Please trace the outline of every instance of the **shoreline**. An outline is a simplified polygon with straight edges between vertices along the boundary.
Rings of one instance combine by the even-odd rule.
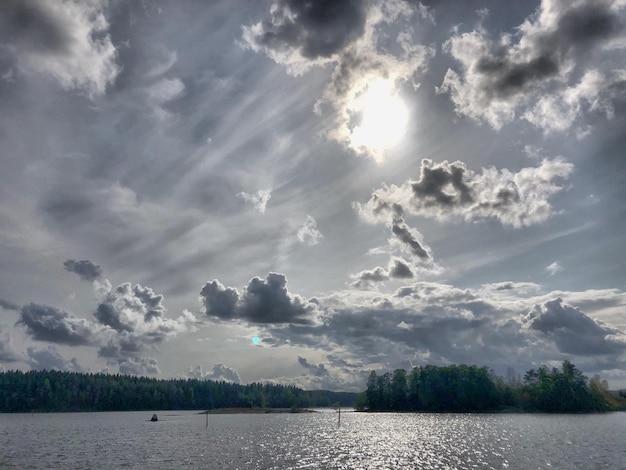
[[[316,413],[317,411],[305,408],[265,408],[257,407],[245,408],[230,407],[226,408],[219,408],[203,411],[198,414],[279,414],[290,413],[294,414],[305,413]]]

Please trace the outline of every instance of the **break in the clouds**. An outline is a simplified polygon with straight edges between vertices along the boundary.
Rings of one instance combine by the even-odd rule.
[[[102,277],[103,271],[101,267],[87,260],[82,260],[78,261],[70,259],[64,262],[64,267],[67,271],[72,272],[76,274],[82,279],[88,281],[93,281]]]
[[[42,0],[6,0],[0,9],[0,50],[11,57],[14,67],[22,73],[49,76],[55,80],[66,90],[79,89],[91,96],[104,94],[107,86],[113,83],[120,69],[116,62],[117,52],[108,33],[109,26],[105,12],[108,2],[97,0],[85,2],[76,2],[69,0],[50,2]]]
[[[223,286],[218,280],[207,282],[201,291],[200,296],[207,315],[223,320],[243,320],[247,322],[264,324],[297,323],[305,324],[311,322],[316,310],[316,305],[303,297],[289,293],[287,289],[287,279],[283,274],[275,273],[269,273],[264,280],[258,277],[252,278],[241,294],[235,288]]]
[[[495,36],[481,27],[472,31],[452,36],[444,45],[444,50],[457,60],[461,67],[449,69],[439,90],[449,93],[457,112],[475,119],[485,121],[497,129],[519,116],[545,131],[563,131],[569,129],[583,113],[597,111],[612,117],[614,100],[624,101],[623,49],[626,38],[626,24],[623,13],[626,6],[622,0],[543,0],[536,13],[529,17],[512,33],[505,33]]]
[[[267,189],[263,190],[259,190],[256,194],[251,194],[244,192],[237,193],[237,197],[252,205],[253,207],[261,213],[265,212],[267,204],[271,197],[271,189]]]
[[[354,207],[364,219],[371,222],[381,220],[385,221],[404,214],[417,215],[443,220],[455,217],[469,221],[491,218],[495,218],[503,224],[517,227],[528,226],[545,221],[555,212],[548,199],[563,189],[556,181],[567,178],[573,170],[573,165],[560,158],[551,160],[543,160],[538,167],[526,167],[515,173],[506,169],[484,168],[480,174],[467,168],[465,164],[459,161],[451,163],[445,161],[437,163],[427,159],[422,160],[420,177],[417,181],[409,180],[400,186],[392,185],[376,190],[366,204],[355,203]]]

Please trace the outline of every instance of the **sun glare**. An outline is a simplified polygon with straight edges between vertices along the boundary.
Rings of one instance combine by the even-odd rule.
[[[394,89],[394,82],[390,80],[378,80],[368,85],[367,89],[354,100],[351,111],[362,116],[359,124],[355,126],[351,134],[351,142],[353,147],[357,149],[363,149],[374,155],[378,155],[382,161],[383,151],[398,145],[404,136],[409,118],[408,108]]]

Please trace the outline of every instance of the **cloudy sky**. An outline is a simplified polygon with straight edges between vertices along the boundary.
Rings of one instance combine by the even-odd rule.
[[[613,388],[626,387],[626,160],[626,0],[421,0],[262,0],[163,1],[95,0],[3,0],[0,13],[0,368],[47,369],[221,379],[240,382],[269,381],[336,390],[363,390],[367,372],[424,364],[466,363],[489,366],[501,374],[571,360],[589,376],[599,373]]]

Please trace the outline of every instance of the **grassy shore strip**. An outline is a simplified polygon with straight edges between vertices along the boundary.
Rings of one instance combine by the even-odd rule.
[[[304,408],[272,408],[250,407],[242,408],[234,407],[232,408],[220,408],[204,411],[200,414],[265,414],[288,413],[314,413],[317,411]]]

